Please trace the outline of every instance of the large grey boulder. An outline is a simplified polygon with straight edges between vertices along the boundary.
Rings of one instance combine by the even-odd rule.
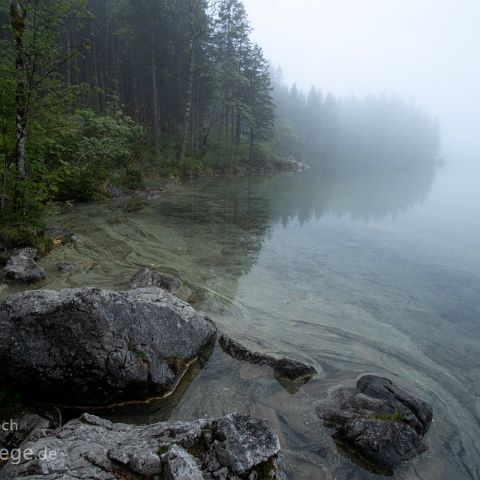
[[[412,459],[428,450],[428,445],[422,440],[432,421],[432,406],[393,384],[389,379],[373,375],[362,375],[357,381],[355,386],[337,388],[328,399],[321,402],[316,410],[327,426],[334,429],[333,437],[337,444],[362,466],[377,473],[392,474],[395,468],[403,462]]]
[[[192,362],[205,351],[216,332],[214,324],[187,304],[161,289],[152,288],[118,292],[89,288],[56,291],[47,290],[29,291],[7,297],[0,305],[0,384],[9,385],[28,393],[35,392],[35,399],[79,405],[104,405],[115,401],[138,399],[166,394],[174,389]]]
[[[168,422],[142,426],[116,424],[85,413],[81,418],[70,422],[47,437],[23,444],[21,449],[32,451],[31,458],[24,458],[20,463],[8,462],[0,474],[1,479],[57,480],[86,479],[106,480],[146,478],[165,478],[169,480],[238,480],[242,479],[257,480],[268,478],[272,480],[285,480],[278,437],[266,421],[245,415],[234,414],[223,418],[211,420],[199,420],[192,422]]]
[[[18,251],[16,255],[12,256],[8,261],[4,269],[5,278],[20,283],[24,283],[28,284],[40,281],[46,278],[46,271],[36,262],[37,254],[37,250],[32,248],[25,248]]]
[[[132,278],[130,282],[130,288],[134,289],[138,288],[155,287],[161,288],[171,293],[175,293],[182,287],[182,282],[176,277],[145,267],[137,272]]]

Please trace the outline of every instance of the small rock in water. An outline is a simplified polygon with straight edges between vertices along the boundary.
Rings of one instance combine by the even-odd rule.
[[[357,463],[369,470],[383,474],[393,474],[394,469],[403,462],[412,459],[428,450],[423,438],[432,421],[432,407],[427,402],[415,397],[392,383],[389,379],[373,375],[363,375],[357,381],[355,387],[344,386],[336,389],[327,400],[321,402],[316,410],[327,426],[335,429],[332,436],[339,446]]]
[[[128,195],[119,187],[110,183],[109,182],[106,186],[106,192],[109,197],[113,199],[124,199],[128,197]]]
[[[58,226],[50,227],[43,230],[42,233],[45,237],[49,237],[58,245],[71,241],[74,233],[68,229],[64,227]]]
[[[78,270],[78,266],[75,262],[69,261],[65,261],[67,262],[60,262],[56,264],[58,271],[62,273],[74,273]]]
[[[146,267],[137,272],[132,278],[130,282],[130,288],[134,289],[139,288],[154,287],[161,288],[171,293],[175,293],[182,287],[182,282],[178,278],[161,272],[156,271]]]
[[[150,200],[158,199],[159,198],[163,195],[164,191],[162,190],[154,190],[140,191],[138,190],[134,193],[139,197],[144,198]]]
[[[85,413],[80,419],[69,422],[63,427],[27,444],[32,453],[31,458],[19,462],[9,461],[0,472],[0,479],[40,478],[47,480],[74,478],[106,480],[144,478],[165,478],[171,480],[182,480],[255,479],[286,480],[285,471],[278,438],[267,421],[246,415],[233,414],[219,419],[184,422],[167,422],[144,426],[117,424]],[[55,461],[45,457],[44,452],[55,453]]]
[[[17,251],[16,255],[19,255],[33,260],[37,260],[38,258],[38,253],[37,249],[28,247]]]
[[[315,368],[302,362],[283,357],[278,357],[268,354],[250,350],[246,347],[225,334],[222,334],[219,340],[219,342],[223,350],[234,358],[256,364],[265,365],[271,367],[275,376],[294,380],[307,377],[308,378],[318,373]]]
[[[305,171],[310,169],[310,166],[302,162],[297,161],[293,156],[291,156],[284,160],[286,169],[291,171],[298,172]]]
[[[37,250],[32,248],[26,248],[19,251],[9,259],[4,269],[5,278],[20,283],[34,283],[42,280],[46,278],[46,272],[35,260],[37,257]]]

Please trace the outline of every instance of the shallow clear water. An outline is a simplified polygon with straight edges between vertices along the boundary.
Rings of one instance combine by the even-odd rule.
[[[79,243],[56,250],[43,261],[49,273],[48,289],[90,285],[124,290],[134,272],[145,264],[179,276],[185,284],[179,295],[214,319],[219,328],[252,347],[279,353],[314,364],[321,374],[296,391],[281,385],[263,369],[233,360],[216,347],[205,367],[194,365],[175,394],[162,402],[105,413],[115,420],[143,423],[168,419],[190,419],[238,411],[268,417],[280,437],[292,479],[377,479],[338,453],[328,432],[315,415],[315,404],[332,386],[366,372],[383,374],[433,403],[435,419],[426,439],[431,451],[396,471],[396,479],[454,480],[480,479],[480,194],[474,176],[452,176],[448,171],[430,172],[374,171],[329,175],[306,174],[200,179],[173,187],[162,197],[134,210],[123,205],[99,204],[80,205],[50,221],[71,228],[80,235]],[[55,273],[55,262],[73,259],[80,263],[82,271],[70,277]]]

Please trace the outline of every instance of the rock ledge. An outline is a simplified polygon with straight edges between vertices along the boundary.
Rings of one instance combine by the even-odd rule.
[[[267,421],[246,415],[233,414],[219,419],[160,423],[147,426],[136,426],[114,423],[85,413],[79,420],[71,421],[62,428],[36,441],[24,443],[21,448],[33,450],[33,458],[15,465],[10,461],[0,473],[0,478],[9,480],[41,478],[47,480],[93,479],[103,480],[164,478],[168,480],[260,480],[266,478],[273,480],[286,480],[278,437],[269,425]],[[42,452],[53,452],[55,459],[43,459]]]
[[[299,361],[250,350],[246,347],[226,334],[222,334],[219,339],[219,343],[223,350],[234,358],[255,364],[264,365],[272,368],[275,377],[286,378],[290,380],[295,380],[307,377],[307,378],[317,374],[315,368]]]

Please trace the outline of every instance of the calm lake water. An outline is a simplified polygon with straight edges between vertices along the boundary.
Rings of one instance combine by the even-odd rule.
[[[114,420],[144,423],[170,419],[189,419],[226,414],[236,410],[268,418],[279,435],[289,468],[289,479],[378,479],[338,453],[332,439],[315,414],[315,404],[332,386],[366,372],[382,374],[433,403],[435,421],[426,437],[431,451],[396,471],[395,479],[451,480],[480,479],[480,190],[475,176],[452,175],[447,171],[375,171],[319,175],[311,172],[268,176],[200,179],[172,187],[165,195],[137,209],[108,204],[79,205],[67,213],[50,219],[52,224],[63,224],[81,235],[78,244],[58,249],[44,260],[49,276],[48,289],[91,285],[124,290],[137,269],[146,265],[177,275],[185,282],[179,295],[215,320],[220,330],[255,348],[283,354],[313,364],[321,374],[296,391],[281,385],[263,369],[233,360],[216,347],[205,365],[196,365],[187,375],[176,393],[166,400],[143,406],[108,412]],[[74,259],[81,265],[81,273],[61,277],[55,270],[55,261]]]

